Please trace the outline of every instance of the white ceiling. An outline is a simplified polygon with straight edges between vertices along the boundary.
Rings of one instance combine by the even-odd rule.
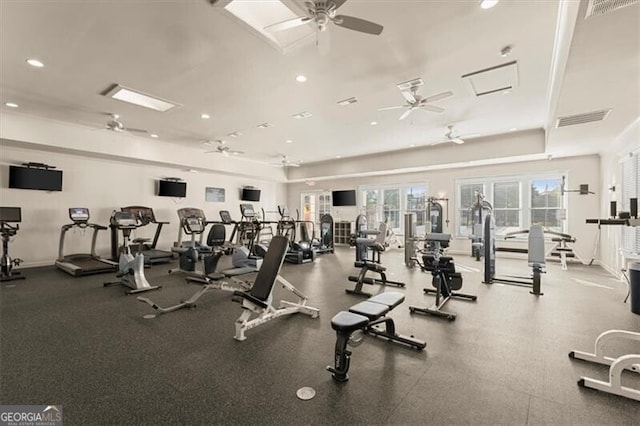
[[[207,0],[173,1],[1,1],[1,82],[2,113],[8,113],[5,101],[20,104],[19,113],[99,128],[109,119],[104,113],[119,113],[125,125],[159,134],[162,140],[197,147],[206,139],[224,139],[248,157],[269,163],[277,152],[304,163],[408,148],[412,144],[423,146],[443,138],[448,124],[455,123],[455,134],[495,135],[517,130],[546,128],[548,153],[567,155],[599,152],[639,116],[639,60],[640,8],[637,4],[602,16],[584,19],[586,1],[581,2],[576,21],[558,23],[561,8],[577,8],[575,2],[503,0],[493,9],[483,10],[476,1],[347,1],[338,12],[380,23],[385,27],[380,37],[329,26],[330,51],[323,55],[311,41],[284,55],[219,5],[211,6]],[[514,60],[518,62],[518,87],[510,93],[475,97],[461,75]],[[425,82],[418,92],[425,96],[451,90],[454,96],[434,103],[446,109],[443,114],[417,111],[404,121],[397,120],[403,110],[377,111],[381,107],[403,104],[404,100],[395,84],[419,77]],[[161,113],[130,105],[99,95],[114,82],[182,104],[181,108]],[[604,108],[614,109],[604,122],[551,130],[556,116],[587,112]],[[569,41],[561,28],[568,28],[573,40],[564,66],[561,44]],[[38,70],[26,64],[26,58],[39,58],[46,66]],[[355,95],[359,102],[342,107],[335,102]],[[506,45],[513,45],[513,53],[505,59],[497,53]],[[298,121],[291,116],[305,110],[314,116]],[[308,77],[306,84],[294,80],[299,73]],[[255,128],[262,122],[274,123],[270,129]],[[240,138],[228,138],[228,132],[242,131]],[[199,118],[203,111],[211,115],[209,121]]]

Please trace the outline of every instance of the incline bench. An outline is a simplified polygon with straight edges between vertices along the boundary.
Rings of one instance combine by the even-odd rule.
[[[334,359],[334,367],[328,366],[327,370],[331,372],[334,380],[343,382],[348,380],[348,374],[351,352],[345,348],[353,333],[358,330],[393,341],[411,346],[418,350],[426,348],[426,342],[410,337],[400,335],[395,332],[395,325],[393,319],[386,316],[386,314],[404,301],[404,294],[397,292],[383,292],[351,307],[346,311],[341,311],[332,318],[331,322],[332,328],[336,330],[337,336]],[[375,327],[382,323],[386,324],[384,330]]]

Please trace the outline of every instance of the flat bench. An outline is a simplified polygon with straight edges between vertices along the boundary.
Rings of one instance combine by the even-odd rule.
[[[395,332],[395,325],[393,319],[386,316],[389,312],[404,301],[404,294],[397,292],[384,292],[352,306],[346,311],[341,311],[332,318],[331,324],[337,335],[333,367],[328,366],[327,370],[331,372],[334,380],[342,382],[349,380],[348,373],[351,353],[346,347],[350,340],[352,333],[361,330],[365,333],[384,338],[396,342],[405,344],[419,350],[426,348],[426,342],[410,337],[400,335]],[[385,324],[384,330],[376,326],[383,323]]]

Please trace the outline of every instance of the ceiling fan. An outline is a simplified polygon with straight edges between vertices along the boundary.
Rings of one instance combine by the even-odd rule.
[[[322,32],[326,30],[329,22],[333,22],[336,25],[348,29],[374,35],[380,35],[384,26],[362,19],[345,15],[336,15],[337,9],[344,4],[346,0],[329,0],[327,1],[306,1],[305,5],[307,8],[308,16],[293,18],[266,26],[264,29],[268,31],[279,31],[299,26],[312,21],[317,27],[318,31]]]
[[[221,154],[227,157],[231,155],[237,155],[244,154],[244,152],[236,150],[231,150],[229,146],[226,145],[226,141],[222,140],[216,140],[212,141],[208,140],[203,143],[204,147],[209,148],[215,148],[208,151],[205,151],[205,153],[216,153]]]
[[[121,132],[144,133],[148,133],[148,131],[143,129],[130,128],[125,126],[119,119],[121,117],[117,114],[108,114],[112,117],[105,125],[106,129],[112,131],[117,132]]]
[[[280,161],[279,162],[269,163],[274,166],[289,167],[300,167],[300,164],[296,162],[292,162],[288,157],[287,155],[280,154],[279,157],[280,157]]]
[[[445,134],[445,139],[436,142],[429,145],[436,145],[444,143],[452,143],[457,144],[459,145],[464,143],[465,141],[458,136],[454,135],[453,132],[453,125],[451,124],[447,126],[448,130]]]
[[[417,93],[418,87],[412,87],[410,91],[403,91],[401,92],[407,103],[403,105],[401,105],[379,108],[380,111],[404,108],[408,108],[398,119],[402,120],[409,116],[414,110],[419,109],[439,113],[444,112],[443,108],[434,105],[430,105],[429,103],[441,100],[449,97],[453,95],[452,91],[448,91],[427,97],[423,97]]]

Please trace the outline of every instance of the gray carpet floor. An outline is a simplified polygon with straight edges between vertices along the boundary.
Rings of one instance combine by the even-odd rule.
[[[526,288],[498,284],[482,285],[481,264],[466,256],[456,256],[456,264],[465,279],[462,291],[478,295],[477,302],[451,300],[445,308],[459,316],[454,322],[409,313],[409,305],[430,306],[434,297],[423,295],[422,288],[430,285],[430,275],[404,266],[402,250],[390,250],[382,256],[390,278],[406,282],[406,289],[386,288],[406,293],[406,301],[391,312],[398,332],[427,341],[426,351],[419,351],[368,336],[353,350],[349,382],[336,384],[324,367],[333,363],[335,333],[330,326],[332,316],[363,299],[343,291],[351,286],[346,277],[354,272],[354,249],[338,247],[335,254],[322,255],[313,264],[285,265],[281,274],[309,297],[310,304],[321,309],[317,320],[301,314],[279,318],[248,331],[245,342],[234,341],[234,322],[243,310],[228,292],[214,291],[202,297],[196,309],[182,310],[152,319],[141,318],[153,310],[125,293],[121,286],[102,288],[112,273],[75,278],[51,267],[25,269],[26,280],[2,283],[0,294],[0,404],[62,404],[65,424],[510,424],[593,424],[640,425],[640,403],[576,386],[580,375],[606,380],[608,368],[567,358],[572,349],[592,352],[596,336],[608,329],[640,330],[640,316],[630,313],[629,304],[622,304],[627,287],[598,267],[570,264],[568,272],[550,262],[542,279],[543,297],[531,296]],[[143,294],[162,305],[170,305],[193,294],[199,287],[167,272],[169,265],[158,265],[145,271],[149,282],[164,289]],[[528,275],[529,270],[523,260],[498,259],[498,273]],[[304,386],[314,387],[317,396],[307,402],[296,398],[296,390]],[[612,355],[640,350],[637,344],[612,345]],[[624,385],[640,388],[638,374],[624,373]],[[279,287],[275,292],[275,298],[296,299]],[[366,286],[370,292],[385,291],[379,286]]]

